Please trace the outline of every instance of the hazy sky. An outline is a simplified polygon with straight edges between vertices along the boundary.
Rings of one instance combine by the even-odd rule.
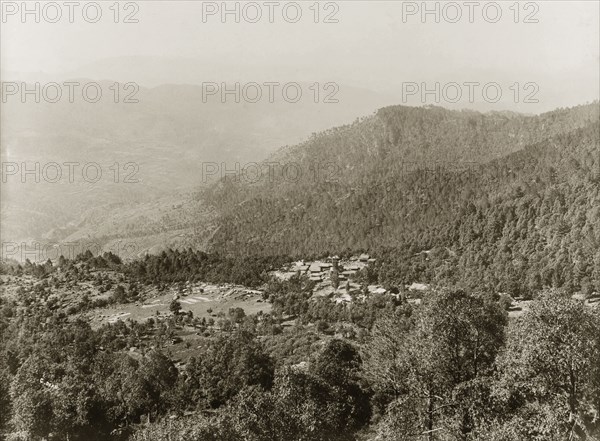
[[[282,15],[283,6],[292,2],[276,2],[272,24],[268,18],[269,7],[263,2],[255,2],[263,14],[258,23],[245,22],[240,3],[240,24],[231,14],[223,24],[219,13],[203,17],[203,8],[220,7],[222,2],[164,1],[136,1],[138,23],[114,23],[113,1],[101,2],[102,18],[96,24],[83,20],[81,8],[75,10],[73,23],[69,23],[68,8],[61,7],[62,17],[58,23],[47,23],[42,15],[38,24],[30,14],[23,24],[19,11],[14,15],[7,14],[20,2],[3,2],[3,20],[1,34],[1,65],[4,72],[37,72],[85,75],[91,77],[104,74],[127,75],[127,67],[114,58],[135,56],[152,57],[153,63],[162,63],[157,57],[168,57],[166,75],[171,83],[190,82],[184,71],[189,64],[179,63],[175,59],[184,58],[205,66],[208,72],[235,72],[234,77],[249,81],[274,80],[331,81],[399,96],[406,82],[458,82],[498,82],[506,95],[511,84],[537,83],[539,104],[509,106],[522,111],[539,111],[598,99],[600,54],[600,1],[557,1],[535,2],[498,2],[503,16],[495,23],[486,20],[482,10],[486,7],[487,17],[493,20],[496,10],[485,2],[476,2],[472,24],[464,1],[454,3],[459,9],[438,3],[440,9],[439,24],[431,13],[424,24],[419,11],[409,16],[423,2],[379,1],[352,1],[320,2],[319,23],[314,23],[314,1],[300,2],[302,17],[297,23],[289,23]],[[135,9],[121,1],[119,20]],[[247,18],[252,19],[257,9],[246,5]],[[338,23],[322,23],[330,12]],[[153,82],[139,74],[130,81]],[[51,20],[56,14],[49,6],[45,14]],[[451,23],[458,10],[463,14],[457,23]],[[293,19],[294,8],[288,6],[289,18]],[[525,23],[527,15],[538,23]],[[437,2],[428,2],[427,7],[433,9]],[[228,7],[234,9],[236,2],[228,2]],[[518,23],[513,22],[518,8]]]

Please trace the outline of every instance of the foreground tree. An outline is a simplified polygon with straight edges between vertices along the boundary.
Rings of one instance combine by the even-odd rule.
[[[32,437],[37,437],[54,439],[93,440],[102,439],[101,419],[97,418],[95,414],[99,407],[99,400],[95,392],[87,371],[83,370],[72,361],[57,363],[40,352],[31,355],[21,366],[12,382],[11,391],[14,412],[12,424],[15,429]]]
[[[311,441],[351,441],[355,439],[352,431],[346,429],[343,408],[337,400],[335,392],[325,381],[314,375],[296,368],[287,367],[278,371],[271,390],[266,391],[260,387],[253,386],[242,389],[233,401],[208,416],[204,413],[198,413],[190,418],[172,422],[163,420],[148,427],[141,428],[133,437],[132,441]]]
[[[461,439],[472,431],[475,417],[469,404],[469,390],[475,390],[474,384],[490,374],[496,355],[504,343],[504,328],[507,320],[506,313],[494,302],[484,297],[471,295],[461,291],[444,291],[433,294],[416,313],[413,324],[408,330],[406,323],[398,322],[396,329],[389,320],[377,325],[371,342],[367,346],[365,372],[375,389],[393,399],[379,427],[380,438],[390,440],[429,439]],[[377,375],[372,375],[371,366]]]
[[[335,339],[330,341],[310,366],[310,372],[319,377],[331,388],[331,392],[338,404],[341,412],[340,429],[346,432],[352,432],[358,430],[368,422],[371,415],[369,397],[365,385],[361,383],[360,372],[362,365],[362,360],[358,351],[352,344],[342,340]]]
[[[216,408],[223,405],[240,391],[245,386],[259,386],[265,389],[271,388],[274,372],[273,361],[265,352],[260,342],[248,331],[241,329],[230,334],[219,337],[210,343],[206,350],[201,356],[191,359],[186,369],[184,394],[187,401],[195,404],[200,407],[211,407]]]
[[[521,426],[521,429],[511,429],[515,434],[501,439],[519,439],[597,439],[600,435],[600,314],[598,309],[587,307],[581,302],[555,292],[548,292],[532,305],[531,310],[514,324],[506,352],[499,361],[499,369],[502,373],[496,394],[504,407],[497,424],[497,432],[501,434],[509,433],[509,427]],[[519,425],[517,421],[538,421],[538,424]]]
[[[94,380],[96,389],[102,400],[102,410],[100,414],[107,420],[112,428],[123,429],[131,425],[147,419],[154,419],[163,415],[172,408],[175,400],[173,396],[177,378],[177,371],[172,361],[166,356],[160,352],[152,350],[142,358],[136,359],[125,353],[103,353],[98,356],[95,365]]]

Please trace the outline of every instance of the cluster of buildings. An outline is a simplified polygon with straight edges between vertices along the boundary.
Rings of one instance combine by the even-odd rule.
[[[316,297],[330,297],[335,303],[352,303],[353,296],[360,301],[365,299],[367,295],[388,294],[398,297],[402,294],[390,292],[380,285],[363,285],[357,280],[352,280],[357,273],[377,261],[366,254],[343,259],[336,256],[331,256],[324,259],[312,261],[301,260],[272,273],[277,278],[286,280],[298,274],[306,276],[312,281],[316,282],[313,294]],[[405,287],[408,291],[414,293],[423,292],[429,290],[429,285],[421,283],[414,283]],[[421,303],[418,295],[413,299],[409,299],[409,303]],[[337,285],[333,280],[333,275],[337,270]]]
[[[338,278],[338,282],[343,282],[349,279],[359,271],[375,261],[375,259],[366,254],[362,254],[359,256],[354,256],[348,259],[341,259],[337,256],[328,257],[327,259],[310,262],[300,261],[294,263],[284,275],[294,275],[299,273],[308,276],[310,280],[317,282],[322,282],[331,278],[332,274],[337,270]]]

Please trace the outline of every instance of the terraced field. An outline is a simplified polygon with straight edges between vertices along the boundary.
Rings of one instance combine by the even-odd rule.
[[[194,317],[202,318],[217,317],[222,313],[226,315],[230,308],[241,307],[247,315],[261,312],[266,313],[271,312],[271,305],[263,300],[261,291],[248,289],[242,286],[230,285],[214,285],[202,283],[186,287],[186,292],[178,293],[174,288],[162,293],[155,291],[150,292],[145,301],[130,304],[116,305],[87,312],[86,315],[94,327],[100,326],[104,323],[114,323],[119,320],[131,319],[138,321],[143,321],[153,317],[170,315],[169,305],[175,298],[180,302],[183,314],[191,310]]]

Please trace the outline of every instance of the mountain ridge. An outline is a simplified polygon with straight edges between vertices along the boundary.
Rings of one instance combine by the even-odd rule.
[[[208,192],[207,198],[218,207],[220,227],[210,244],[214,251],[233,254],[268,255],[274,250],[295,258],[367,251],[383,258],[387,265],[379,269],[381,279],[409,283],[415,280],[475,284],[480,275],[491,288],[509,291],[520,286],[534,287],[537,291],[547,284],[561,286],[568,282],[580,290],[600,268],[600,253],[583,242],[600,243],[600,159],[598,105],[594,104],[570,109],[562,109],[539,116],[500,121],[516,130],[512,137],[500,124],[500,134],[479,129],[494,126],[497,120],[476,123],[468,134],[457,130],[447,144],[457,148],[447,157],[457,161],[470,157],[477,163],[475,168],[459,169],[448,166],[432,169],[419,153],[409,152],[416,161],[416,169],[401,174],[393,159],[415,132],[420,143],[444,139],[440,132],[423,134],[419,118],[410,120],[413,125],[407,129],[406,120],[392,116],[392,123],[378,144],[362,129],[373,123],[372,119],[327,134],[292,151],[292,157],[283,155],[280,159],[306,161],[320,154],[320,161],[345,155],[339,178],[336,182],[316,182],[310,179],[288,182],[283,179],[248,186],[225,179]],[[457,252],[457,257],[446,263],[447,254],[440,251],[441,259],[426,263],[414,254],[433,249],[448,248]],[[531,265],[519,272],[513,271],[508,263],[523,256]],[[484,258],[477,274],[465,262]],[[491,140],[472,151],[471,139]],[[353,162],[357,169],[349,174],[344,166]],[[324,137],[333,146],[330,150],[324,149]],[[427,116],[427,109],[408,111]],[[507,154],[499,155],[495,146],[501,146]],[[437,124],[443,132],[453,125]],[[494,247],[500,247],[504,252],[494,256]],[[457,114],[436,110],[438,116]],[[436,123],[428,121],[426,126],[432,130]],[[560,212],[556,217],[552,215],[553,208]],[[519,133],[530,133],[522,140]]]

